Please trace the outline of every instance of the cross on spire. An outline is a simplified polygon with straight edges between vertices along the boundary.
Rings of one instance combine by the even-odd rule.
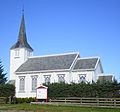
[[[22,11],[22,15],[24,15],[24,6],[23,4]]]

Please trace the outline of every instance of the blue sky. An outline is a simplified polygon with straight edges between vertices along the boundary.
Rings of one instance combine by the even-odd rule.
[[[105,73],[114,73],[116,78],[120,81],[120,54],[119,50],[120,46],[120,0],[1,0],[0,7],[0,40],[1,44],[0,45],[0,58],[4,67],[6,73],[7,71],[7,76],[9,80],[9,59],[10,47],[17,41],[21,20],[23,3],[24,5],[24,10],[26,29],[27,37],[29,44],[33,47],[34,51],[34,55],[45,55],[62,53],[71,52],[80,52],[80,56],[83,57],[100,56],[103,67]]]

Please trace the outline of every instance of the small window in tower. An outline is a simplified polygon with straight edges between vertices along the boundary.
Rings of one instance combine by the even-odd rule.
[[[15,50],[15,57],[19,57],[19,50]]]

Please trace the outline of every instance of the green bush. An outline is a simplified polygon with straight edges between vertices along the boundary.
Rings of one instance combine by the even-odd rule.
[[[49,98],[67,97],[100,97],[98,98],[102,97],[109,98],[107,97],[111,98],[120,97],[119,91],[120,89],[119,83],[116,82],[118,81],[110,82],[106,81],[102,82],[102,83],[98,81],[99,82],[94,83],[96,82],[90,83],[81,83],[77,84],[73,83],[71,84],[59,83],[55,83],[47,85],[48,87],[48,94]]]
[[[14,96],[15,94],[15,86],[10,84],[0,84],[0,97],[5,97]]]
[[[16,103],[26,103],[35,102],[36,100],[36,98],[29,97],[31,98],[15,98],[13,102]]]

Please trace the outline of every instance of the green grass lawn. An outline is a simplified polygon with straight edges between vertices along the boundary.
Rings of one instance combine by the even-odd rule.
[[[118,108],[101,108],[103,107],[99,108],[91,107],[87,107],[71,106],[61,106],[45,105],[38,105],[22,104],[13,104],[9,105],[0,105],[0,111],[1,112],[2,112],[1,110],[8,111],[6,110],[11,110],[11,112],[14,110],[14,112],[18,112],[20,110],[24,110],[26,112],[30,112],[28,111],[33,112],[120,112],[120,109]]]

